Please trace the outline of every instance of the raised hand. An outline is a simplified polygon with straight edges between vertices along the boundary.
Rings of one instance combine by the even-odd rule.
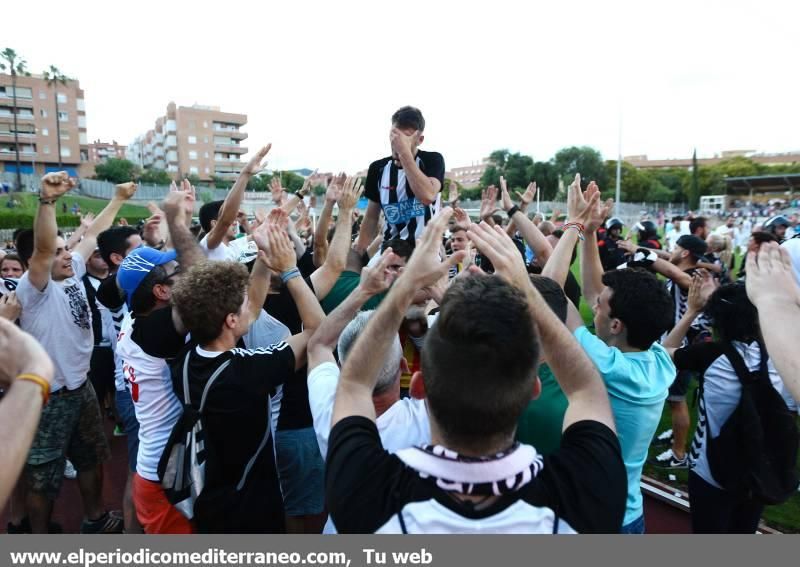
[[[458,202],[459,198],[459,194],[458,185],[455,181],[451,180],[449,184],[448,201],[451,205],[451,206],[455,207]]]
[[[70,178],[66,171],[46,174],[42,179],[41,182],[40,199],[49,200],[57,199],[69,191],[76,186],[75,180]]]
[[[341,173],[332,178],[326,190],[326,196],[325,194],[326,201],[333,203],[339,201],[347,177],[345,173]]]
[[[173,216],[184,219],[187,214],[187,211],[193,212],[194,202],[190,200],[192,196],[182,191],[169,191],[162,205],[163,210],[167,217]],[[191,208],[187,208],[187,202],[190,202]]]
[[[360,287],[366,292],[371,295],[375,295],[384,292],[390,288],[392,283],[397,278],[398,273],[390,268],[391,265],[396,264],[399,260],[399,256],[393,253],[392,248],[387,248],[381,256],[379,262],[372,267],[366,267],[362,268],[360,282]]]
[[[584,195],[581,189],[580,180],[580,175],[576,174],[574,182],[570,186],[568,190],[567,202],[568,208],[568,222],[577,222],[584,226],[592,214],[594,208],[599,200],[600,194],[599,190],[593,181],[587,189],[588,200]]]
[[[500,186],[502,205],[503,208],[507,213],[514,205],[510,197],[507,186],[507,182],[502,175],[500,178]]]
[[[689,290],[687,306],[691,310],[697,313],[702,312],[710,297],[719,286],[717,280],[706,270],[700,269],[694,274]]]
[[[164,213],[156,214],[147,219],[142,229],[142,240],[149,244],[151,246],[156,246],[161,240],[161,223]]]
[[[281,176],[279,172],[274,172],[272,178],[270,182],[270,189],[273,201],[276,205],[280,205],[283,201],[284,197],[284,190],[281,183]]]
[[[480,219],[483,220],[495,213],[498,189],[494,185],[490,185],[488,188],[482,191],[482,198],[480,210]]]
[[[10,321],[16,321],[22,313],[22,306],[19,302],[16,296],[16,292],[13,291],[0,297],[0,318]]]
[[[248,175],[252,176],[264,170],[267,166],[267,162],[264,160],[271,148],[271,143],[258,150],[250,159],[242,170],[242,174]]]
[[[115,198],[127,201],[133,197],[138,187],[137,183],[131,182],[127,182],[120,184],[116,185],[116,189]]]
[[[420,131],[414,131],[411,135],[407,135],[397,128],[393,127],[390,132],[390,142],[393,153],[399,157],[402,156],[411,156],[411,149],[416,141]]]
[[[630,240],[628,239],[621,239],[617,241],[618,247],[622,249],[626,252],[630,254],[634,254],[639,247]]]
[[[266,227],[273,226],[281,230],[288,230],[289,216],[287,212],[280,208],[274,208],[267,217],[266,223]]]
[[[485,223],[473,224],[468,232],[468,236],[478,250],[491,261],[495,269],[495,274],[501,276],[524,293],[531,284],[524,261],[515,244],[501,227],[491,227]]]
[[[457,251],[442,263],[439,252],[444,231],[453,212],[452,208],[446,207],[430,221],[417,244],[411,257],[398,281],[402,280],[407,283],[414,291],[434,285],[440,279],[448,275],[450,268],[463,261],[467,255],[466,251]]]
[[[605,202],[599,201],[592,210],[590,215],[585,224],[585,230],[588,232],[595,232],[603,225],[605,221],[612,213],[614,205],[613,199],[607,199]]]
[[[266,224],[266,239],[256,239],[257,246],[265,252],[266,257],[264,260],[269,268],[278,273],[282,273],[295,267],[297,262],[295,249],[288,236],[286,231],[274,225]]]
[[[471,225],[471,220],[469,216],[466,211],[460,208],[454,208],[453,217],[458,225],[467,228]]]
[[[534,198],[537,190],[537,185],[535,181],[530,182],[523,194],[518,191],[515,192],[520,201],[520,208],[524,210],[530,205]]]
[[[794,303],[800,305],[800,290],[794,276],[792,261],[788,251],[783,247],[772,241],[761,245],[759,251],[749,253],[747,258],[745,283],[748,298],[758,309],[762,303],[774,302],[780,304]]]
[[[87,230],[91,225],[95,218],[95,213],[89,212],[82,216],[80,224],[82,229]]]
[[[353,209],[361,196],[363,191],[361,179],[360,177],[347,177],[342,192],[341,197],[338,203],[340,209],[349,210]]]

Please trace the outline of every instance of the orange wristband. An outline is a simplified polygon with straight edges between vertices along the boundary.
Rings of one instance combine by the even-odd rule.
[[[48,403],[50,392],[50,384],[47,380],[40,376],[35,374],[28,373],[24,373],[17,376],[15,380],[25,380],[33,382],[39,385],[41,389],[42,397],[44,406]]]

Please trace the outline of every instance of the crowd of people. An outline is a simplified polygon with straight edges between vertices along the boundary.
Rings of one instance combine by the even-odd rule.
[[[204,203],[194,227],[195,189],[185,181],[174,187],[141,228],[114,222],[122,205],[137,193],[134,182],[118,185],[115,198],[66,240],[56,224],[56,209],[76,183],[64,172],[43,176],[33,230],[21,230],[0,265],[3,281],[0,309],[0,504],[9,501],[9,533],[53,533],[61,529],[51,518],[65,475],[77,478],[83,505],[82,533],[646,533],[640,478],[653,443],[669,446],[651,462],[665,469],[688,468],[693,531],[700,533],[754,533],[765,506],[782,502],[797,491],[797,402],[800,397],[800,358],[794,353],[800,320],[800,239],[790,238],[788,218],[771,218],[747,237],[742,271],[734,274],[733,247],[743,243],[732,221],[713,230],[706,218],[674,218],[662,242],[657,225],[646,219],[627,230],[595,183],[576,177],[568,192],[566,223],[528,214],[536,183],[512,199],[505,180],[486,190],[478,219],[461,210],[456,186],[445,187],[443,155],[421,150],[426,125],[419,109],[404,106],[391,117],[391,155],[370,164],[365,180],[342,175],[309,181],[299,193],[289,194],[273,179],[274,208],[250,218],[240,210],[249,179],[263,171],[270,144],[255,152],[223,201]],[[103,507],[103,464],[110,456],[106,415],[127,442],[128,481],[120,490],[121,512]],[[313,183],[326,184],[324,203],[314,224],[304,198]],[[691,445],[689,392],[699,378],[698,424]],[[672,418],[671,430],[657,432],[666,403]],[[362,193],[369,201],[362,219],[355,210]],[[580,315],[581,300],[592,309],[591,322]]]

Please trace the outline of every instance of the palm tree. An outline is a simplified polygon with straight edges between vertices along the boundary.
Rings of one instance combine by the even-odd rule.
[[[9,70],[12,78],[12,110],[14,129],[14,140],[16,160],[16,191],[22,191],[20,165],[18,136],[17,115],[16,80],[17,75],[30,76],[26,68],[26,61],[22,58],[11,48],[5,48],[0,54],[0,58],[6,62],[0,61],[0,71]]]
[[[59,84],[66,86],[68,78],[57,68],[51,64],[49,71],[45,71],[43,74],[44,79],[47,81],[48,87],[54,87],[55,108],[57,144],[58,156],[58,164],[60,170],[62,166],[60,127],[58,99],[57,89]]]

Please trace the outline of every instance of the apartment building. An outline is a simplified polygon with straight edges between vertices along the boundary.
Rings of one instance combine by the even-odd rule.
[[[124,159],[126,156],[126,146],[118,144],[115,140],[110,143],[97,140],[87,145],[87,156],[88,160],[93,166],[104,162],[110,158]]]
[[[451,179],[455,181],[465,188],[472,188],[477,187],[480,183],[480,179],[490,164],[488,157],[467,166],[461,166],[452,168],[446,174],[446,179]]]
[[[800,162],[800,151],[780,153],[759,153],[754,150],[725,150],[710,158],[697,158],[698,165],[714,165],[723,160],[735,157],[746,157],[757,163],[767,165],[787,165]],[[640,169],[667,168],[675,167],[688,169],[692,167],[693,162],[692,157],[650,160],[647,155],[632,155],[623,157],[623,160]]]
[[[63,169],[76,177],[88,170],[81,165],[88,160],[84,93],[77,80],[67,80],[66,85],[48,86],[47,81],[40,75],[16,76],[16,109],[13,102],[14,89],[11,75],[0,74],[0,171],[17,172],[16,148],[19,148],[19,169],[21,173],[41,175],[47,172]],[[15,140],[14,113],[17,120]],[[58,103],[58,110],[56,115],[56,95]]]
[[[170,102],[165,115],[156,120],[155,127],[134,140],[126,149],[126,157],[145,168],[165,170],[175,179],[194,174],[206,181],[213,176],[230,179],[235,178],[241,168],[241,156],[249,150],[241,144],[248,136],[241,129],[247,122],[247,115],[220,111],[220,107],[196,105],[186,107]]]

